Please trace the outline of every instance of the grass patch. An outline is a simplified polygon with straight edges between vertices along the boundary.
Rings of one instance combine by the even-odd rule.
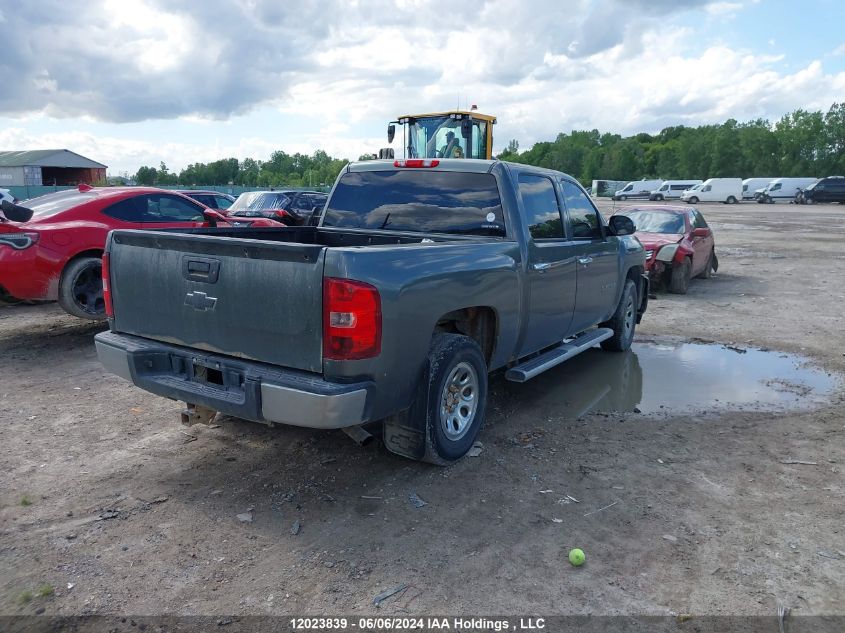
[[[54,587],[48,584],[44,584],[39,587],[37,591],[37,595],[42,598],[52,596],[54,593]]]
[[[28,590],[25,590],[18,596],[17,601],[20,604],[25,604],[31,601],[34,596],[32,592]]]
[[[20,505],[23,506],[28,506],[32,505],[33,502],[30,500],[28,496],[23,496],[20,501]]]

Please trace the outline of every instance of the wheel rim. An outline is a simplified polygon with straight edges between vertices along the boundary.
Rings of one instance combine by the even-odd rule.
[[[90,314],[98,314],[104,311],[101,264],[88,266],[78,274],[73,283],[73,297],[75,302],[80,309]]]
[[[466,362],[461,362],[452,369],[445,383],[440,399],[440,419],[441,427],[446,437],[452,441],[460,440],[468,431],[471,426],[477,412],[479,383],[478,376],[472,365]]]
[[[623,326],[625,339],[626,338],[630,337],[633,331],[636,317],[636,312],[634,304],[633,296],[629,295],[626,302]]]

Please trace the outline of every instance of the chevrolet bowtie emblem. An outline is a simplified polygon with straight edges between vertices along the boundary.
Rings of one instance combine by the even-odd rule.
[[[199,311],[214,310],[217,301],[217,297],[210,297],[206,295],[206,293],[198,291],[188,292],[185,299],[185,305],[190,306]]]

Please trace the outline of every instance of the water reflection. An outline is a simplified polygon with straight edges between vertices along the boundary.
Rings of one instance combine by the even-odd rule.
[[[734,409],[780,411],[789,408],[806,408],[824,403],[837,384],[834,377],[810,365],[805,357],[756,349],[738,349],[714,344],[662,342],[635,343],[630,352],[615,353],[592,349],[524,384],[504,383],[498,390],[504,395],[568,417],[576,417],[591,412],[683,412]]]

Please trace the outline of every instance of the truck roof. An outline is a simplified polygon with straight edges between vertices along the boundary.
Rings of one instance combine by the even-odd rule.
[[[418,159],[428,163],[436,163],[435,169],[441,171],[452,171],[482,173],[488,173],[494,165],[501,161],[496,160],[474,159]],[[353,162],[349,163],[348,172],[381,171],[404,168],[399,165],[407,160],[415,159],[385,159]],[[423,166],[418,169],[425,169]]]
[[[545,174],[550,176],[563,175],[572,180],[577,181],[574,177],[563,172],[526,164],[503,161],[496,159],[451,159],[382,159],[350,162],[347,167],[348,172],[382,171],[397,169],[403,169],[400,164],[407,160],[420,160],[426,162],[437,162],[436,166],[428,168],[440,171],[483,173],[488,173],[497,165],[505,165],[509,168],[518,170]],[[410,169],[428,169],[424,167],[413,168]]]

